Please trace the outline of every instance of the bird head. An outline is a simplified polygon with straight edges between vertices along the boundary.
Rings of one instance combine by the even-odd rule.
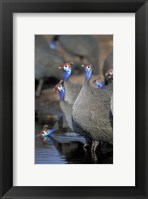
[[[55,129],[49,129],[48,125],[44,125],[43,128],[40,133],[40,137],[41,141],[46,142],[49,140],[46,138],[50,137],[51,134],[55,132]]]
[[[57,91],[58,91],[60,99],[63,100],[64,100],[65,92],[65,90],[63,84],[63,80],[62,80],[54,87],[56,92]]]
[[[73,64],[71,61],[70,63],[60,64],[62,65],[58,68],[61,69],[62,69],[64,73],[64,80],[68,80],[72,72],[72,69],[71,65]]]
[[[89,81],[91,77],[93,68],[94,66],[91,64],[84,64],[86,65],[82,65],[80,66],[84,67],[85,71],[85,77],[87,81]]]
[[[104,87],[104,79],[103,75],[99,75],[99,77],[95,80],[92,82],[96,85],[97,85],[98,88],[101,89]]]
[[[105,74],[105,78],[110,81],[113,80],[113,69],[111,67],[110,70],[109,68]]]

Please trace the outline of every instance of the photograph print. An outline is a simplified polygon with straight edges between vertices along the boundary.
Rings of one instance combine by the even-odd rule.
[[[35,164],[113,164],[113,35],[35,35],[35,104]]]

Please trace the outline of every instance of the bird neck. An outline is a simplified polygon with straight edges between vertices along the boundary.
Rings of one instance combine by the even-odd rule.
[[[88,83],[90,79],[92,74],[92,71],[86,71],[85,74],[85,81],[88,81]]]
[[[85,79],[83,86],[85,87],[85,88],[90,86],[90,80]]]
[[[72,71],[71,67],[68,71],[64,71],[64,80],[68,80],[72,72]]]
[[[64,100],[65,92],[64,90],[60,91],[59,94],[60,100]]]

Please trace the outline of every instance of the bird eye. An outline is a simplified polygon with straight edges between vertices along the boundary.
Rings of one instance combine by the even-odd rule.
[[[87,65],[87,69],[90,69],[92,67],[88,66]]]
[[[65,65],[64,68],[66,71],[70,68],[69,67],[68,65]]]

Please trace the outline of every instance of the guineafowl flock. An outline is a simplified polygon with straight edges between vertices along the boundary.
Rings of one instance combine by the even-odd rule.
[[[94,82],[97,88],[91,86],[90,81],[91,77],[94,67],[92,64],[85,64],[81,66],[84,68],[85,79],[83,85],[75,84],[70,81],[70,77],[72,73],[72,63],[60,64],[59,69],[63,69],[63,74],[64,80],[62,80],[55,86],[55,90],[57,90],[60,98],[60,106],[63,113],[71,130],[78,134],[79,134],[85,138],[86,142],[83,147],[86,148],[90,148],[92,152],[95,152],[100,145],[105,142],[113,144],[113,96],[112,98],[113,90],[113,70],[111,65],[111,68],[107,67],[105,72],[98,77]]]
[[[104,142],[113,145],[113,52],[110,53],[104,62],[103,68],[99,67],[100,55],[99,57],[100,51],[96,37],[89,35],[55,35],[48,44],[44,36],[37,35],[35,45],[35,78],[38,82],[38,86],[36,90],[36,98],[40,96],[44,81],[48,78],[55,77],[57,78],[57,83],[60,79],[60,82],[54,87],[59,96],[59,100],[60,108],[67,122],[69,128],[74,132],[82,136],[86,140],[83,146],[84,150],[89,150],[93,153],[97,151],[101,147]],[[80,72],[84,71],[84,80],[82,85],[72,82],[70,77],[75,73],[77,65]],[[64,51],[70,55],[79,57],[79,62],[71,63],[73,62],[64,63],[66,59],[60,52],[58,48],[58,43],[64,50]],[[56,131],[49,129],[45,124],[39,136],[43,139]],[[92,73],[99,76],[93,81],[93,86],[91,82]]]

